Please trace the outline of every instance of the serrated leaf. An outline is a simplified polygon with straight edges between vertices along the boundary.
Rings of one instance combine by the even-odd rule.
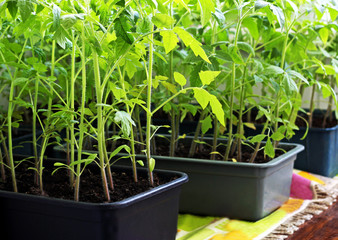
[[[175,72],[174,73],[174,79],[179,85],[183,87],[185,85],[186,85],[187,80],[186,79],[181,73]]]
[[[212,113],[216,116],[217,120],[221,123],[222,126],[225,126],[224,112],[221,104],[218,99],[214,95],[210,95],[210,103],[212,111]]]
[[[131,126],[135,126],[135,124],[131,117],[127,112],[123,111],[119,111],[115,113],[114,122],[118,124],[120,123],[121,124],[121,128],[123,135],[128,136],[130,135],[132,128],[131,130]]]
[[[274,158],[275,157],[275,153],[274,148],[271,142],[270,138],[269,137],[265,145],[264,149],[264,153],[270,157],[270,158]]]
[[[194,97],[198,103],[199,103],[203,110],[204,109],[205,109],[209,103],[210,95],[206,90],[197,88],[195,89],[194,90]]]
[[[154,16],[153,15],[152,22],[159,28],[170,28],[175,22],[175,20],[170,16],[166,14],[158,13]]]
[[[177,27],[175,27],[174,30],[182,40],[183,42],[186,46],[191,48],[195,55],[195,56],[199,56],[204,60],[210,64],[211,64],[205,52],[201,46],[202,44],[195,39],[190,33],[181,28]]]
[[[167,30],[169,31],[164,31],[160,32],[160,34],[162,37],[163,46],[164,46],[166,54],[167,54],[174,49],[179,41],[176,34],[171,30]]]
[[[215,80],[215,78],[222,72],[218,71],[200,71],[199,74],[199,76],[201,80],[203,85],[208,85]]]

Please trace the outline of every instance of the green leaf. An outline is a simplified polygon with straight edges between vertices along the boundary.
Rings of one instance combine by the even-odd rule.
[[[271,142],[270,138],[269,137],[264,148],[264,153],[270,157],[270,158],[274,158],[275,157],[275,153],[274,148]]]
[[[243,20],[242,25],[248,29],[252,37],[256,40],[258,40],[260,36],[259,33],[258,27],[256,19],[247,17]]]
[[[244,62],[240,54],[239,55],[238,47],[233,44],[230,44],[228,47],[228,51],[230,56],[234,63],[239,64],[243,64]]]
[[[196,56],[200,56],[203,60],[210,64],[211,64],[211,63],[202,47],[201,48],[201,44],[197,41],[195,42],[193,42],[190,46],[192,50]]]
[[[248,53],[253,55],[254,56],[255,56],[255,52],[252,46],[249,44],[245,42],[238,42],[237,45],[238,48]]]
[[[215,12],[215,4],[213,0],[198,0],[200,9],[201,11],[201,19],[202,27],[204,27],[209,21],[211,17],[213,12]]]
[[[271,140],[272,139],[275,141],[281,141],[284,137],[284,136],[281,132],[277,131],[278,132],[274,132],[271,136]]]
[[[190,10],[188,6],[184,1],[185,0],[174,0],[177,4],[182,5],[189,13],[190,11]]]
[[[269,3],[265,1],[263,1],[259,0],[255,2],[255,10],[257,10],[265,7],[269,5]]]
[[[28,78],[18,77],[20,78],[16,78],[13,80],[13,84],[15,85],[18,85],[25,82],[29,81],[29,79]]]
[[[297,6],[294,2],[290,0],[286,0],[289,5],[290,5],[294,12],[296,17],[298,17],[298,13],[299,11]]]
[[[270,8],[273,13],[276,17],[279,24],[282,30],[284,27],[285,21],[285,17],[283,13],[282,9],[272,4],[270,4]]]
[[[330,16],[330,17],[333,22],[336,21],[338,14],[338,9],[333,8],[329,7],[328,8]]]
[[[33,68],[38,72],[40,73],[47,72],[47,70],[48,70],[46,65],[41,63],[40,61],[39,63],[37,63],[33,64]]]
[[[137,30],[138,33],[146,33],[150,32],[152,28],[151,21],[149,17],[150,16],[145,16],[145,17],[140,19],[140,21],[138,21],[136,30]]]
[[[174,73],[174,78],[177,83],[181,86],[184,87],[182,86],[186,85],[187,80],[186,79],[181,73],[175,72]]]
[[[316,73],[327,75],[335,75],[336,73],[334,67],[330,65],[323,65],[323,68],[321,68],[321,67],[316,70]]]
[[[66,43],[68,42],[68,38],[67,40],[66,35],[63,29],[62,28],[58,28],[55,32],[53,37],[54,37],[55,40],[61,48],[65,49],[66,47]]]
[[[7,1],[7,8],[9,12],[13,19],[15,19],[17,14],[18,9],[17,5],[17,1]]]
[[[300,73],[293,70],[289,70],[291,71],[287,71],[289,72],[287,73],[293,77],[295,77],[299,79],[309,85],[309,83],[305,77]]]
[[[221,104],[218,99],[214,95],[210,95],[210,102],[211,108],[213,113],[221,124],[223,126],[225,126],[224,112]]]
[[[210,116],[207,116],[206,118],[201,121],[201,129],[203,134],[205,134],[208,130],[212,128],[212,120]]]
[[[161,82],[164,87],[171,92],[171,93],[176,94],[177,92],[176,86],[168,82]]]
[[[283,82],[285,86],[286,93],[289,95],[292,93],[290,92],[294,92],[298,91],[298,89],[297,85],[294,81],[290,76],[289,74],[285,74],[283,78]]]
[[[29,18],[31,14],[34,10],[33,0],[17,0],[17,6],[20,11],[21,16],[24,23],[28,18]]]
[[[114,25],[116,33],[116,35],[120,37],[126,42],[129,44],[132,44],[134,40],[132,36],[132,35],[127,32],[128,30],[127,23],[126,23],[124,18],[122,21],[121,17],[115,20],[115,25]]]
[[[264,75],[279,75],[284,73],[284,70],[281,68],[277,66],[276,66],[271,65],[267,67],[264,70]]]
[[[6,2],[7,4],[7,2],[8,1],[4,0],[0,3],[0,14],[4,11],[6,10],[7,6]]]
[[[329,30],[326,28],[321,28],[319,31],[319,35],[323,43],[326,44],[329,36]]]
[[[60,26],[61,20],[61,10],[57,5],[53,4],[53,11],[52,9],[53,17],[53,22],[52,27],[53,31],[57,30]]]
[[[225,27],[226,22],[225,17],[223,13],[220,9],[216,8],[214,13],[213,14],[213,15],[215,18],[219,26],[223,27],[224,25]]]
[[[255,136],[249,141],[253,143],[258,143],[262,141],[263,141],[266,136],[265,134],[259,134]]]
[[[203,108],[201,109],[205,109],[209,103],[210,95],[206,90],[197,88],[195,89],[194,90],[194,96],[196,100],[200,105]]]
[[[218,71],[200,71],[199,74],[199,76],[201,80],[203,85],[208,85],[215,80],[215,78],[222,72]]]
[[[120,150],[124,150],[128,153],[130,153],[130,147],[126,145],[122,145],[120,146],[115,149],[114,150],[109,156],[109,159],[111,159],[119,153],[122,151]]]
[[[61,25],[66,29],[68,29],[72,27],[77,21],[79,19],[83,19],[83,16],[79,14],[69,14],[61,16],[60,21],[61,21]],[[54,22],[53,20],[53,24],[54,26]]]
[[[158,13],[154,16],[153,15],[152,22],[159,28],[171,28],[171,27],[175,22],[175,20],[170,16],[166,14]]]
[[[160,34],[162,37],[163,46],[164,46],[166,54],[167,54],[174,49],[179,41],[176,35],[172,30],[167,30],[169,31],[164,31],[160,32]]]
[[[144,166],[144,162],[141,160],[137,160],[136,162],[141,166],[143,167]]]
[[[93,112],[88,108],[85,108],[84,110],[84,114],[90,116],[94,116]]]
[[[135,124],[131,117],[127,112],[123,111],[119,111],[115,113],[114,122],[118,124],[119,123],[121,123],[121,128],[123,135],[128,136],[130,135],[132,129],[130,128],[133,126],[135,126]]]
[[[174,30],[174,32],[178,34],[178,35],[186,46],[191,48],[195,55],[195,56],[199,56],[204,60],[210,64],[211,64],[205,52],[201,46],[202,44],[195,39],[194,38],[190,33],[181,28],[177,27],[175,27]]]
[[[149,169],[151,173],[153,170],[154,170],[156,162],[154,158],[150,158],[149,163]]]

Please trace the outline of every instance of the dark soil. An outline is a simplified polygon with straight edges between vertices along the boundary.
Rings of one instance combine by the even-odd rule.
[[[69,178],[66,170],[61,169],[52,175],[51,174],[55,167],[49,165],[48,163],[44,172],[44,193],[42,194],[40,190],[33,182],[33,177],[34,173],[33,170],[28,170],[29,165],[25,163],[19,165],[16,170],[17,182],[18,188],[20,193],[24,193],[36,195],[41,195],[56,198],[72,200],[74,195],[73,191],[69,184]],[[138,183],[133,182],[131,171],[113,171],[114,187],[114,191],[110,191],[111,202],[116,202],[148,190],[152,188],[149,183],[146,175],[139,174]],[[103,192],[99,167],[91,166],[87,167],[81,178],[80,193],[80,201],[84,202],[99,203],[106,202]],[[155,187],[168,182],[174,179],[166,176],[160,176],[154,172],[154,181]],[[12,185],[10,180],[10,176],[7,176],[8,181],[4,183],[0,181],[0,189],[3,190],[12,191]]]
[[[210,159],[212,150],[211,146],[204,144],[198,144],[195,152],[192,158],[203,159]],[[184,157],[184,158],[188,157],[188,153],[190,148],[190,144],[185,144],[183,142],[179,142],[176,148],[175,155],[177,157]],[[169,156],[169,143],[159,142],[156,146],[156,155],[165,156]],[[252,149],[244,145],[242,147],[242,158],[241,162],[249,162],[250,159],[253,152]],[[255,160],[255,163],[266,163],[272,160],[268,156],[264,156],[263,151],[259,151]],[[218,153],[224,154],[226,150],[226,146],[222,145],[217,148]],[[284,154],[284,150],[276,150],[275,157],[277,157]],[[221,161],[224,159],[219,154],[215,154],[215,160],[219,160]],[[238,158],[235,153],[235,155],[229,158],[234,159],[239,162]],[[291,148],[283,149],[286,151],[290,150]]]
[[[160,156],[169,156],[170,150],[170,145],[169,140],[157,136],[155,146],[155,151],[153,150],[152,154]],[[194,158],[207,160],[211,158],[212,149],[210,145],[211,141],[206,144],[197,144],[197,147],[193,157]],[[190,144],[191,140],[182,139],[178,141],[176,146],[175,157],[179,157],[188,158],[188,154],[190,149]],[[242,158],[241,162],[249,162],[250,159],[253,152],[252,148],[242,144]],[[272,160],[267,156],[265,156],[263,151],[259,151],[255,160],[255,163],[266,163]],[[275,153],[275,157],[277,157],[292,149],[294,147],[285,147],[282,149],[277,149]],[[224,154],[226,150],[226,145],[219,145],[217,150],[220,154]],[[116,147],[124,144],[128,145],[128,142],[125,140],[117,140]],[[85,150],[93,150],[97,152],[96,143],[86,145],[91,147]],[[138,154],[143,154],[139,145],[135,145],[137,155]],[[218,154],[215,154],[215,160],[223,160],[222,156]],[[230,156],[231,159],[235,159],[239,162],[237,154],[237,150],[234,155],[235,156]],[[111,142],[108,142],[108,146],[107,149],[112,149]],[[265,145],[262,144],[261,147]]]

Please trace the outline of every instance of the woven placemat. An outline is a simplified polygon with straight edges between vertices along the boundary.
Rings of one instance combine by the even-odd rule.
[[[335,200],[338,194],[338,178],[329,178],[309,173],[302,171],[294,170],[291,188],[291,192],[289,200],[278,209],[266,217],[258,221],[254,222],[243,221],[234,219],[215,217],[204,217],[187,214],[180,214],[178,221],[178,230],[176,240],[244,240],[282,240],[287,238],[300,228],[298,227],[303,224],[314,216],[319,214],[330,206]]]

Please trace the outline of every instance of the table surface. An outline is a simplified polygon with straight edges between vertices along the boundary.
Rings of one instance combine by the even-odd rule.
[[[300,227],[293,235],[289,236],[286,240],[338,240],[338,196],[336,201],[326,210],[320,214],[313,217],[313,218],[302,225]]]

